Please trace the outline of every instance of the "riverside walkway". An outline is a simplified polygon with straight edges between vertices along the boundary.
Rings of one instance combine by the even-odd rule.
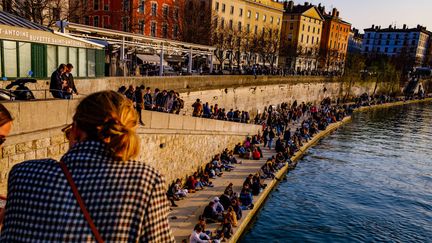
[[[267,148],[261,148],[263,153],[263,158],[260,160],[241,160],[242,164],[236,166],[232,172],[225,173],[222,177],[213,180],[214,188],[206,188],[193,194],[188,194],[187,198],[177,202],[178,207],[173,209],[169,215],[170,225],[175,237],[176,242],[188,241],[189,237],[198,221],[199,216],[202,214],[204,209],[213,198],[222,195],[226,187],[229,183],[233,183],[233,188],[234,192],[240,192],[244,181],[249,174],[255,174],[270,156],[276,155],[276,152]],[[238,221],[238,227],[233,228],[234,233],[229,242],[236,242],[247,228],[249,224],[260,208],[269,194],[275,187],[279,181],[275,179],[274,180],[266,179],[267,187],[258,196],[254,196],[253,202],[255,206],[252,210],[244,210],[242,219]],[[301,158],[307,149],[331,132],[350,120],[350,117],[346,117],[343,121],[335,123],[329,125],[326,130],[322,131],[316,135],[297,152],[291,159],[295,164]],[[278,172],[275,178],[283,178],[288,170],[288,164]],[[220,222],[216,224],[208,224],[206,229],[214,232],[220,226]],[[291,129],[298,127],[301,123],[290,124]]]

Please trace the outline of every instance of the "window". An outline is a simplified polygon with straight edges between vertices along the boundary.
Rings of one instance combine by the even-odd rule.
[[[103,28],[107,28],[109,25],[109,16],[103,16],[102,21],[102,26]]]
[[[254,32],[256,35],[258,32],[258,26],[255,25]]]
[[[165,22],[162,27],[162,34],[163,38],[167,38],[168,36],[168,26]]]
[[[93,49],[88,49],[87,52],[87,63],[88,77],[95,77],[96,75],[96,51]]]
[[[79,74],[77,74],[81,77],[86,77],[87,75],[87,50],[82,48],[80,48],[79,51],[79,60],[85,60],[79,62]]]
[[[164,18],[168,18],[169,12],[169,7],[165,5],[164,7],[163,5],[163,16]]]
[[[123,31],[128,32],[129,30],[129,21],[128,17],[123,17],[122,20],[122,27]]]
[[[89,17],[90,16],[85,16],[84,19],[84,23],[85,25],[89,25],[90,24]]]
[[[174,14],[174,19],[177,20],[178,20],[179,16],[179,10],[180,9],[176,8],[174,10],[173,16]]]
[[[294,23],[290,23],[290,30],[293,30],[294,28]]]
[[[294,20],[295,16],[293,15],[291,15],[291,20]]]
[[[272,15],[270,18],[270,23],[273,23],[274,19],[274,17]]]
[[[138,22],[138,26],[139,34],[144,34],[144,20],[139,20]]]
[[[248,10],[247,15],[248,18],[251,18],[251,12],[252,11]]]
[[[123,0],[123,11],[129,11],[130,7],[130,5],[129,4],[130,0]]]
[[[231,6],[230,10],[230,14],[233,15],[234,13],[234,6]]]
[[[173,39],[177,39],[178,37],[178,25],[174,25],[173,30]]]
[[[51,75],[57,68],[57,47],[52,45],[47,45],[47,72],[48,76],[52,76]]]
[[[257,21],[259,18],[259,13],[257,11],[255,18]]]
[[[28,77],[31,70],[31,44],[29,43],[19,42],[19,77]]]
[[[311,28],[311,26],[308,26],[308,32],[310,32]]]
[[[277,19],[277,23],[279,26],[280,22],[280,18]]]
[[[311,44],[314,44],[314,37],[312,35]]]
[[[305,25],[303,23],[302,30],[305,31]]]
[[[263,15],[263,21],[266,22],[266,18],[267,20],[266,16],[267,15]]]
[[[58,65],[63,64],[67,64],[68,62],[68,49],[67,47],[59,46],[58,49],[58,56],[57,63]]]
[[[395,53],[397,53],[397,48],[394,48],[393,51]]]
[[[52,15],[54,20],[60,20],[60,8],[53,8],[52,11]]]
[[[68,63],[70,63],[72,64],[74,68],[72,70],[72,75],[74,76],[78,76],[77,72],[78,62],[78,49],[76,48],[69,47],[69,59]]]
[[[215,11],[219,11],[219,2],[216,2],[215,5]]]
[[[93,19],[93,26],[98,27],[99,27],[99,16],[94,16]]]
[[[309,35],[307,35],[306,42],[307,45],[309,42]]]
[[[231,29],[232,31],[233,27],[233,20],[229,20],[229,29]]]
[[[142,0],[139,2],[138,12],[140,13],[144,13],[145,7],[145,2],[146,1]]]
[[[250,24],[247,24],[246,27],[246,32],[249,33],[250,33]]]
[[[225,13],[226,6],[223,2],[222,7],[222,13]]]
[[[152,3],[151,8],[151,14],[152,16],[156,16],[157,14],[157,3]]]
[[[99,10],[99,1],[101,0],[93,0],[93,9],[95,10]]]
[[[109,4],[107,3],[104,4],[104,11],[109,11]],[[74,70],[73,72],[75,72]],[[75,70],[75,69],[74,69]],[[75,75],[76,76],[76,75]]]
[[[304,39],[304,35],[302,33],[301,37],[301,41],[303,44]]]
[[[156,22],[152,22],[151,25],[151,35],[152,37],[156,37],[156,33],[157,29],[156,26]]]
[[[242,32],[242,22],[239,21],[238,24],[238,31],[241,32]]]
[[[320,34],[320,29],[318,27],[317,33]]]
[[[387,53],[388,53],[388,47],[385,47],[385,48],[384,52]]]
[[[316,29],[317,28],[313,27],[313,33],[315,34]]]
[[[223,29],[225,25],[223,16],[221,19],[221,29]]]
[[[243,9],[241,7],[239,10],[239,16],[242,17],[243,15]]]

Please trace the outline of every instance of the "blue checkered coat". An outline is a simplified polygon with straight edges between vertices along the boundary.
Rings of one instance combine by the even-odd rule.
[[[71,173],[77,187],[96,226],[105,242],[175,242],[168,221],[169,206],[165,192],[165,181],[156,170],[142,163],[133,161],[123,162],[115,161],[102,143],[90,141],[77,144],[62,158]],[[65,177],[57,161],[47,160],[28,161],[14,166],[9,175],[8,186],[8,198],[4,223],[1,235],[0,242],[91,242],[95,239],[85,219]]]

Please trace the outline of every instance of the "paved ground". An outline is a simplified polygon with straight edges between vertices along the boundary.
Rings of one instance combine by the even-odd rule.
[[[252,173],[258,172],[261,166],[265,163],[267,158],[272,156],[275,152],[268,149],[262,149],[264,155],[264,159],[258,160],[242,160],[242,164],[237,166],[232,172],[224,172],[223,176],[213,180],[214,187],[210,188],[208,187],[201,191],[199,191],[193,194],[189,194],[186,199],[176,202],[180,206],[173,209],[170,215],[170,224],[177,241],[178,242],[188,238],[204,209],[213,198],[222,195],[226,187],[229,183],[233,183],[234,192],[240,193],[244,181],[247,176]],[[211,224],[208,230],[214,230],[217,224]],[[177,219],[172,219],[174,215]],[[239,220],[239,225],[242,223]]]

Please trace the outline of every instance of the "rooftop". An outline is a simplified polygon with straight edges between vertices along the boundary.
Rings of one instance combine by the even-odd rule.
[[[5,25],[19,27],[35,30],[46,31],[52,32],[52,30],[46,27],[15,15],[2,11],[0,11],[0,24]]]

